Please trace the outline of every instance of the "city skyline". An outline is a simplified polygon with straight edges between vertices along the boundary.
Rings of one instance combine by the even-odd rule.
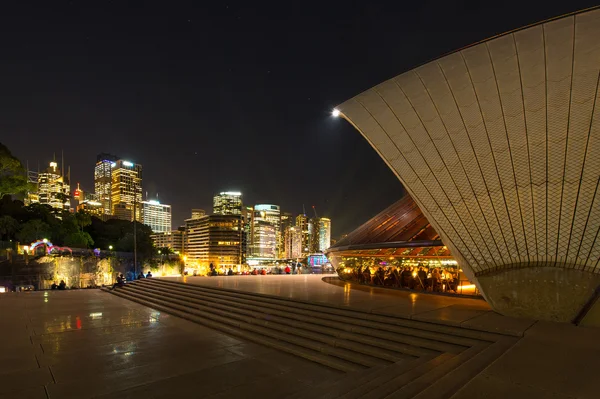
[[[396,5],[356,4],[341,8],[322,3],[319,16],[308,7],[288,14],[264,5],[255,10],[243,4],[211,5],[206,10],[184,5],[180,10],[165,9],[157,2],[147,2],[141,11],[125,5],[48,5],[14,4],[3,24],[9,39],[4,47],[6,62],[0,68],[6,79],[0,111],[2,140],[23,163],[47,165],[51,154],[64,150],[66,165],[72,166],[71,189],[79,182],[86,192],[93,192],[93,176],[88,167],[103,150],[144,166],[144,192],[173,206],[173,226],[181,225],[192,207],[210,210],[214,192],[240,190],[249,203],[278,203],[284,210],[296,213],[315,204],[318,211],[334,220],[332,236],[336,237],[349,232],[403,195],[405,191],[389,169],[351,127],[330,118],[331,108],[355,93],[449,51],[514,28],[594,5],[590,2],[576,1],[567,3],[544,2],[544,7],[521,3],[517,14],[509,3],[488,4],[485,8],[474,2]],[[349,43],[357,42],[373,55],[384,54],[383,59],[357,62]],[[464,29],[451,36],[442,33],[463,25]],[[285,31],[281,38],[270,39],[274,32]]]

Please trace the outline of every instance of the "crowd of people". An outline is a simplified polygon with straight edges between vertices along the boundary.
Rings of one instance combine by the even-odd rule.
[[[350,279],[364,284],[406,288],[411,290],[458,293],[459,285],[459,276],[456,268],[447,268],[445,269],[437,267],[430,268],[425,266],[411,267],[402,267],[364,266],[352,269],[351,273],[340,273],[343,279]]]

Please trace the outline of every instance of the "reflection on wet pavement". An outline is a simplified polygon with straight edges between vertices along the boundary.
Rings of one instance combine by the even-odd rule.
[[[35,398],[83,398],[107,395],[111,397],[157,397],[161,394],[168,398],[173,391],[193,390],[199,375],[221,375],[229,370],[242,370],[250,378],[264,378],[265,370],[283,380],[296,381],[298,375],[338,375],[334,371],[314,363],[290,356],[296,366],[289,370],[280,370],[263,357],[279,353],[274,350],[236,339],[219,332],[96,290],[39,292],[0,294],[0,311],[3,327],[0,331],[0,398],[28,397]],[[206,391],[216,394],[230,390],[244,381],[233,381],[229,384],[212,384]],[[178,381],[177,388],[172,388],[173,381]]]

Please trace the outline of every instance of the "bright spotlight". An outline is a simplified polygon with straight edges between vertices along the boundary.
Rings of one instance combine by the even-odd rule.
[[[340,111],[336,109],[335,108],[332,112],[332,116],[335,117],[339,117],[340,113]]]

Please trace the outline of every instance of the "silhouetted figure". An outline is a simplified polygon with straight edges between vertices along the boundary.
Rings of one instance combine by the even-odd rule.
[[[151,278],[152,276],[152,274],[150,270],[147,272],[146,278]]]
[[[55,281],[51,286],[51,290],[55,290],[59,287],[58,286]]]
[[[290,274],[291,272],[291,270],[289,266],[286,266],[285,271],[286,274]]]
[[[229,268],[228,275],[230,276],[234,275],[234,273],[232,269],[233,268]]]
[[[142,273],[144,272],[140,272],[140,274],[138,276],[138,280],[141,279],[145,278],[144,274]]]
[[[66,288],[66,284],[64,280],[61,280],[58,287],[59,290],[65,290]]]

